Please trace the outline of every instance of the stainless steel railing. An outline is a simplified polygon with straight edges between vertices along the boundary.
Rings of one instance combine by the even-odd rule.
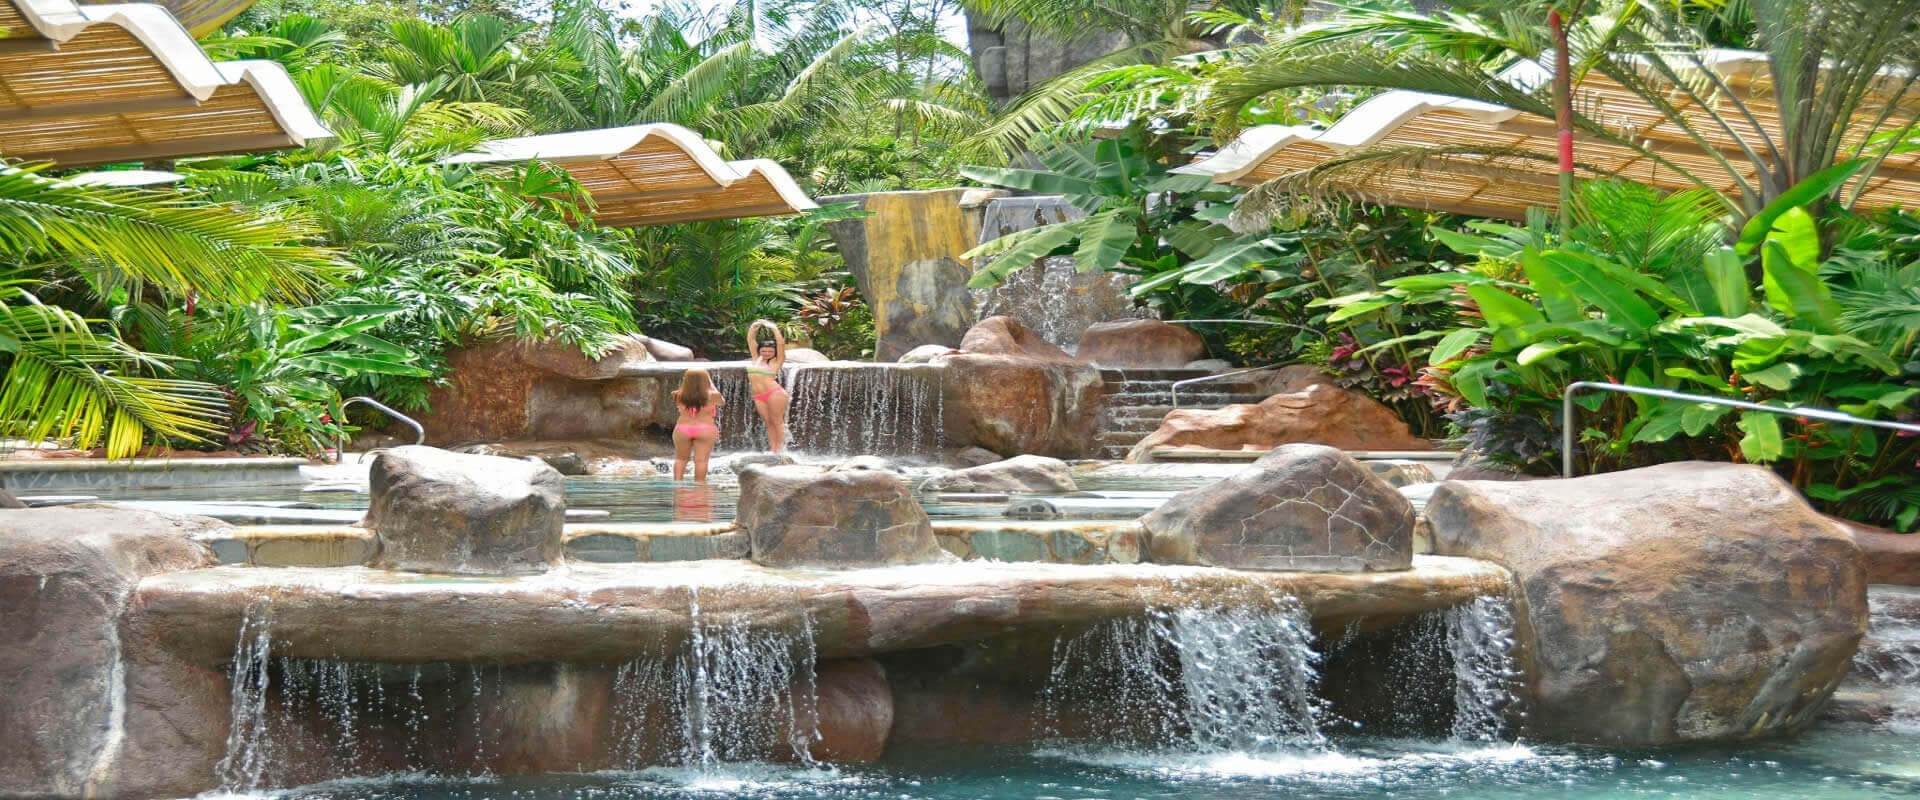
[[[1232,377],[1239,375],[1290,366],[1286,364],[1271,364],[1263,366],[1244,369],[1176,381],[1170,386],[1172,408],[1176,410],[1180,408],[1179,391],[1183,386]],[[1169,324],[1244,324],[1289,327],[1312,332],[1331,342],[1331,337],[1325,332],[1308,326],[1284,322],[1264,320],[1230,319],[1189,319],[1187,320],[1165,320]]]
[[[410,426],[416,433],[416,445],[424,444],[425,435],[424,428],[418,421],[370,397],[364,396],[355,396],[344,401],[339,408],[343,416],[341,421],[344,425],[344,415],[347,407],[357,403],[373,407]],[[344,432],[336,440],[336,463],[344,463]]]
[[[1789,416],[1804,417],[1848,424],[1855,424],[1920,434],[1920,425],[1862,418],[1834,410],[1803,406],[1788,407],[1772,406],[1740,400],[1625,384],[1602,382],[1579,381],[1568,385],[1563,393],[1562,438],[1563,460],[1562,477],[1573,477],[1573,458],[1575,395],[1581,390],[1589,389],[1709,404]]]

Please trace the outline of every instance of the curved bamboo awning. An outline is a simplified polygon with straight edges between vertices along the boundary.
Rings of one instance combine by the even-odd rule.
[[[310,110],[283,68],[271,61],[212,62],[183,26],[160,6],[146,3],[79,6],[70,0],[0,0],[0,157],[75,166],[293,148],[332,136]]]
[[[158,4],[164,7],[196,40],[215,31],[222,25],[253,5],[256,0],[159,0]],[[83,0],[89,4],[105,4],[98,0]]]
[[[698,134],[677,124],[657,123],[642,125],[495,140],[484,144],[480,151],[447,158],[446,163],[486,165],[541,160],[564,168],[589,192],[595,204],[595,221],[609,227],[630,227],[707,220],[791,214],[817,208],[779,163],[764,159],[727,161]]]
[[[1418,92],[1390,91],[1363,102],[1323,131],[1299,126],[1266,125],[1249,129],[1217,152],[1173,172],[1212,177],[1215,182],[1251,187],[1278,179],[1307,183],[1311,169],[1314,188],[1388,205],[1522,220],[1530,207],[1555,208],[1559,202],[1553,121],[1494,104]],[[1674,169],[1678,167],[1728,196],[1739,196],[1739,186],[1713,156],[1718,154],[1741,169],[1744,180],[1754,180],[1750,162],[1740,151],[1740,142],[1757,143],[1762,137],[1723,97],[1716,101],[1739,139],[1718,127],[1683,93],[1667,98],[1684,113],[1698,114],[1689,126],[1714,150],[1712,154],[1638,95],[1599,73],[1589,73],[1576,87],[1576,107],[1615,134],[1640,143],[1669,162],[1666,166],[1635,150],[1591,136],[1576,135],[1576,161],[1581,177],[1616,176],[1672,190],[1698,187]],[[1779,113],[1764,84],[1764,55],[1742,51],[1710,51],[1702,60],[1734,90],[1770,139],[1778,141]],[[1891,155],[1870,179],[1857,207],[1920,206],[1920,152]],[[1549,79],[1546,69],[1529,61],[1503,72],[1501,78],[1522,87],[1539,86]],[[1849,144],[1873,132],[1883,107],[1869,104],[1860,110]],[[1408,157],[1329,169],[1340,158],[1390,150],[1404,151]],[[1450,146],[1499,152],[1418,157],[1420,151]],[[1920,98],[1909,97],[1901,105],[1920,105]]]

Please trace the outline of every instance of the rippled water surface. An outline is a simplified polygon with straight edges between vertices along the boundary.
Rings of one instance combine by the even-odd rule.
[[[1373,798],[1906,798],[1920,795],[1920,739],[1896,729],[1836,727],[1819,730],[1796,742],[1727,749],[1654,753],[1501,744],[1482,746],[1358,738],[1336,739],[1327,749],[1263,755],[1116,752],[1093,749],[944,749],[936,753],[892,753],[881,765],[833,770],[808,770],[758,765],[731,765],[711,769],[467,779],[404,776],[316,785],[268,795],[283,800],[444,800],[580,798],[845,798],[849,800],[963,800],[1109,798],[1220,798],[1224,800],[1303,800]]]

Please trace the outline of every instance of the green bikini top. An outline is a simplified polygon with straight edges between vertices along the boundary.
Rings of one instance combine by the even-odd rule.
[[[777,376],[780,371],[776,369],[764,367],[750,366],[745,369],[748,374],[754,374],[770,376]]]

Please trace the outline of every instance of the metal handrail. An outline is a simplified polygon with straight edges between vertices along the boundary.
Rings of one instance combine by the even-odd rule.
[[[416,445],[424,444],[425,436],[424,427],[416,420],[368,396],[355,396],[344,401],[340,406],[342,417],[341,423],[345,423],[344,415],[348,406],[358,403],[371,406],[412,427],[416,434]],[[336,464],[344,463],[344,445],[345,439],[343,431],[336,439]]]
[[[1244,369],[1176,381],[1171,386],[1172,409],[1179,410],[1179,391],[1182,386],[1214,380],[1222,379],[1248,373],[1290,366],[1290,364],[1272,364],[1264,366]],[[1315,333],[1328,341],[1333,341],[1326,332],[1304,325],[1266,320],[1226,319],[1189,319],[1187,320],[1165,320],[1169,324],[1225,323],[1291,327]]]
[[[1789,407],[1769,406],[1747,401],[1633,385],[1602,382],[1580,381],[1568,385],[1563,394],[1562,438],[1563,452],[1562,477],[1573,477],[1574,416],[1575,412],[1574,396],[1579,390],[1590,389],[1656,397],[1681,401],[1702,403],[1789,416],[1804,417],[1842,423],[1863,425],[1920,434],[1920,425],[1862,418],[1834,410],[1803,406]]]

